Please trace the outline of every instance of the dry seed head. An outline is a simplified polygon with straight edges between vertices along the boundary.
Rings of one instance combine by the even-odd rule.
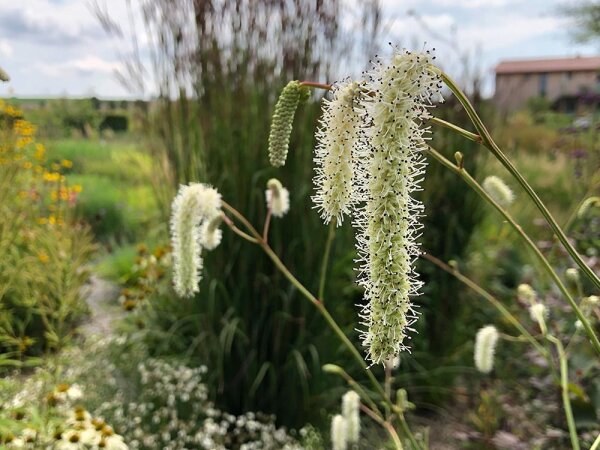
[[[355,109],[360,93],[360,85],[356,82],[345,81],[332,86],[332,100],[323,99],[323,115],[320,121],[320,127],[316,134],[317,140],[314,159],[316,176],[313,178],[316,192],[312,199],[326,225],[335,217],[338,226],[342,223],[344,215],[350,216],[353,203],[353,186],[355,174],[359,168],[353,155],[354,148],[358,135],[361,118]]]
[[[494,363],[494,357],[497,341],[499,336],[496,329],[493,325],[489,325],[482,328],[477,332],[475,344],[474,357],[475,367],[481,372],[486,374],[492,371]]]
[[[209,221],[219,215],[221,204],[221,196],[216,190],[206,185],[197,183],[192,183],[188,185],[182,185],[172,204],[172,213],[170,225],[174,264],[174,289],[180,297],[190,297],[199,290],[198,285],[201,279],[202,262],[201,253],[201,225],[203,221]]]
[[[514,200],[514,195],[512,191],[504,181],[500,178],[496,176],[492,175],[485,178],[482,184],[482,186],[492,199],[500,205],[500,206],[505,207],[509,206]]]
[[[310,93],[309,89],[297,81],[290,81],[283,89],[276,104],[272,120],[268,146],[269,159],[272,166],[279,167],[285,165],[288,152],[289,144],[295,113],[300,102],[308,98]]]
[[[440,96],[441,80],[431,63],[433,57],[428,53],[395,52],[389,63],[378,61],[368,73],[364,88],[372,94],[362,96],[358,107],[362,114],[362,123],[356,153],[362,167],[356,174],[355,202],[361,205],[353,221],[358,230],[357,245],[359,256],[359,282],[365,289],[366,305],[361,314],[365,330],[362,336],[368,359],[372,364],[381,364],[406,348],[405,337],[417,315],[409,296],[417,295],[421,284],[414,270],[414,262],[420,253],[417,241],[422,225],[418,222],[424,211],[423,204],[411,195],[419,189],[425,165],[423,154],[428,129],[421,127],[422,120],[430,115],[427,111]]]

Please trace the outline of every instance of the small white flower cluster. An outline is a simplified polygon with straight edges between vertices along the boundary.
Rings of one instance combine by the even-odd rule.
[[[216,190],[204,184],[192,183],[188,185],[182,185],[172,204],[172,213],[170,225],[174,263],[174,286],[177,294],[183,297],[190,297],[199,290],[199,283],[201,279],[202,261],[201,252],[203,243],[208,244],[207,248],[214,248],[220,241],[220,232],[213,220],[220,215],[221,205],[221,196]],[[209,226],[203,226],[206,222]]]
[[[202,377],[207,371],[205,367],[191,368],[184,365],[177,365],[155,359],[151,359],[138,366],[140,382],[139,391],[135,393],[135,401],[130,401],[122,394],[103,404],[97,412],[109,418],[125,437],[131,449],[150,450],[156,449],[175,450],[190,448],[222,450],[233,448],[252,450],[299,449],[298,443],[283,430],[276,428],[271,418],[249,413],[239,416],[224,413],[219,410],[209,401],[207,388],[202,382]]]
[[[513,203],[514,199],[514,193],[506,183],[498,176],[493,175],[485,178],[482,184],[483,189],[487,192],[490,197],[502,207],[506,207]]]

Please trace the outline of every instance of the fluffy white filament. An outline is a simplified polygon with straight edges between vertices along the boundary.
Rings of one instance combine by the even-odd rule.
[[[353,197],[353,183],[355,174],[358,168],[353,154],[353,150],[357,137],[361,119],[355,108],[358,98],[360,88],[358,83],[345,81],[334,85],[332,89],[332,100],[323,99],[323,115],[320,121],[320,127],[316,134],[317,142],[314,159],[316,174],[314,178],[316,193],[312,199],[326,225],[335,217],[337,226],[341,224],[345,215],[350,217]]]
[[[501,206],[504,207],[509,206],[514,200],[514,196],[513,192],[507,184],[500,178],[496,176],[492,175],[485,178],[482,184],[482,186],[484,189],[490,196],[495,201]]]
[[[197,183],[192,183],[188,185],[182,185],[172,204],[172,214],[170,224],[174,264],[174,286],[176,293],[182,297],[189,297],[199,291],[199,283],[201,279],[202,262],[201,251],[201,225],[203,220],[209,221],[219,214],[221,206],[221,196],[216,190],[206,185]]]
[[[360,434],[360,414],[359,416],[360,399],[359,395],[353,391],[348,391],[342,398],[342,413],[347,425],[347,440],[351,443],[358,443]]]
[[[358,228],[357,245],[359,256],[359,282],[365,289],[366,304],[361,315],[366,330],[363,334],[363,344],[367,349],[367,357],[373,364],[382,363],[406,349],[405,340],[407,330],[417,317],[409,297],[417,294],[422,283],[417,279],[413,264],[420,252],[416,240],[422,227],[418,220],[423,212],[423,204],[412,197],[412,193],[419,190],[425,164],[422,151],[425,147],[424,134],[427,130],[421,127],[421,120],[428,116],[427,109],[438,96],[441,85],[439,77],[432,68],[430,54],[396,52],[388,65],[379,61],[368,74],[365,89],[372,94],[361,97],[360,107],[363,111],[363,134],[357,147],[357,156],[364,170],[357,172],[356,202],[363,202],[353,221]]]
[[[212,250],[216,248],[220,243],[222,239],[222,231],[218,228],[222,221],[221,216],[215,216],[212,220],[208,221],[204,221],[201,228],[201,243],[202,247],[208,250]]]
[[[286,188],[284,188],[279,180],[275,179],[270,179],[267,184],[267,189],[265,192],[267,206],[271,208],[272,215],[279,218],[284,216],[288,212],[290,207],[289,192]]]
[[[331,424],[331,434],[332,450],[347,450],[348,445],[347,422],[343,416],[338,414],[333,417]]]
[[[481,372],[486,374],[492,371],[494,363],[494,357],[497,341],[499,336],[496,328],[491,324],[480,329],[477,333],[475,342],[474,359],[476,368]]]

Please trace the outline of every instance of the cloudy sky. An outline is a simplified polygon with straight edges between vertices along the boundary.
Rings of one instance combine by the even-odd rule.
[[[470,55],[473,66],[487,77],[487,90],[492,90],[492,69],[499,59],[533,57],[589,55],[600,52],[600,48],[574,44],[568,34],[568,23],[557,10],[568,0],[382,0],[386,27],[384,42],[391,41],[407,47],[422,46],[425,40],[428,47],[436,47],[438,59],[448,71],[459,71],[457,62],[461,55]],[[0,0],[0,65],[13,77],[10,83],[0,85],[0,96],[97,96],[111,98],[132,97],[131,93],[120,84],[115,75],[121,64],[119,53],[122,44],[106,35],[92,12],[89,0]],[[119,23],[128,23],[126,0],[100,0]],[[351,4],[362,0],[345,0]]]

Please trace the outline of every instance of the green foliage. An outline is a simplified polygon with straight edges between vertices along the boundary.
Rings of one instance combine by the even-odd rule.
[[[23,362],[26,356],[39,354],[48,350],[61,348],[72,333],[72,328],[85,310],[80,291],[87,278],[87,273],[83,268],[93,248],[87,227],[72,221],[73,203],[78,192],[69,188],[59,165],[53,165],[51,172],[44,169],[44,147],[34,142],[34,126],[20,118],[11,122],[3,123],[0,129],[0,197],[4,200],[0,206],[0,251],[3,256],[0,262],[0,352],[4,366],[13,359],[17,365]],[[14,109],[2,105],[4,113],[11,117],[19,117]]]

